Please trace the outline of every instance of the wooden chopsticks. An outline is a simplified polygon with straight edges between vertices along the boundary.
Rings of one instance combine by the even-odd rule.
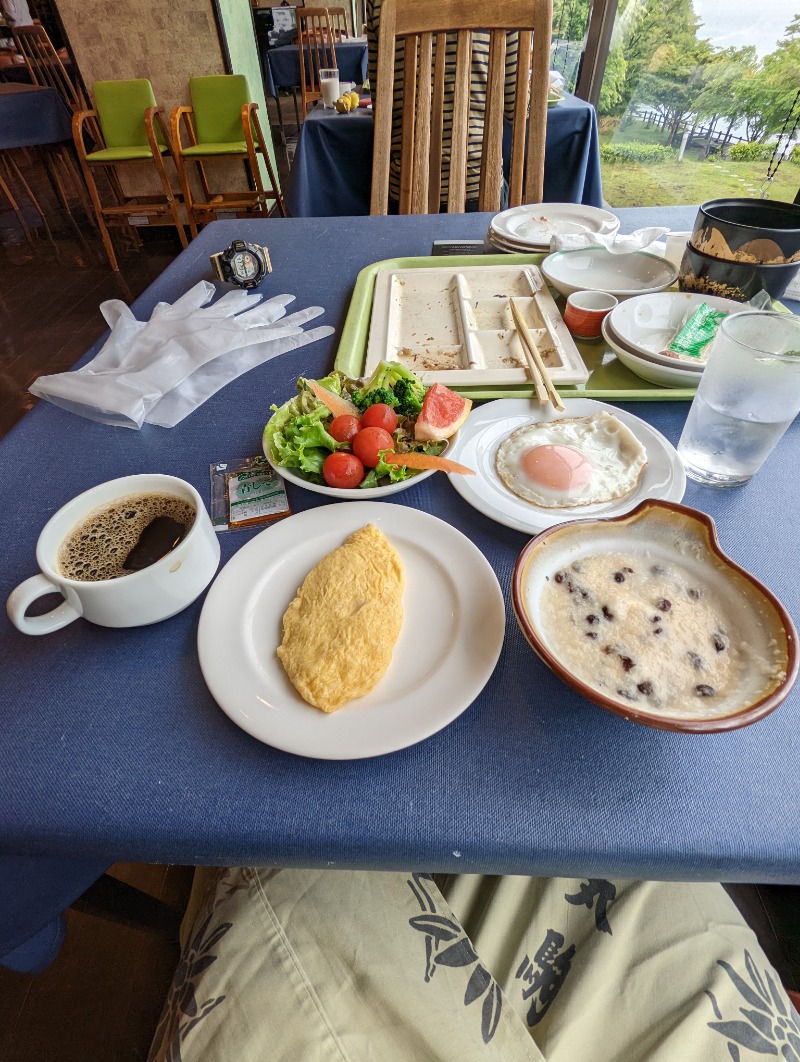
[[[557,411],[561,412],[566,411],[563,403],[553,384],[534,338],[523,317],[513,297],[509,297],[509,304],[514,321],[529,368],[539,402],[543,405],[551,402]]]

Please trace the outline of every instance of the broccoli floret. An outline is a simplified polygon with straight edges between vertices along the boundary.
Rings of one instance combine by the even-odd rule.
[[[370,390],[363,389],[355,392],[351,395],[351,399],[361,412],[370,406],[379,403],[383,403],[393,407],[397,406],[397,402],[395,396],[391,390],[385,387],[378,387]]]
[[[417,416],[421,410],[426,388],[418,381],[412,382],[401,377],[394,385],[394,396],[396,400],[396,407],[399,414],[406,416]]]
[[[383,402],[394,407],[402,415],[415,415],[419,413],[427,389],[413,373],[398,362],[381,361],[370,378],[361,390],[355,392],[351,398],[361,410],[376,402]]]

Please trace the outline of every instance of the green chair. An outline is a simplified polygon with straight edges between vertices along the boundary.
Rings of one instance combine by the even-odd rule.
[[[164,157],[175,158],[163,117],[163,108],[158,108],[149,79],[134,79],[117,81],[96,81],[93,86],[95,109],[78,111],[73,118],[73,135],[79,160],[103,241],[112,269],[117,272],[119,268],[109,230],[110,226],[130,226],[133,217],[141,224],[150,224],[152,219],[165,218],[176,227],[183,246],[188,246],[178,202],[166,171]],[[145,163],[154,166],[163,190],[163,195],[127,195],[123,193],[117,172],[118,166],[130,163]],[[105,167],[116,202],[110,206],[102,203],[93,170],[97,167]],[[90,119],[97,119],[90,128],[90,136],[95,140],[97,123],[102,135],[102,144],[87,152],[84,125]]]
[[[219,75],[192,78],[189,85],[192,105],[174,107],[171,117],[171,131],[179,177],[192,235],[197,235],[197,225],[215,219],[219,210],[229,211],[238,216],[245,214],[268,215],[267,200],[273,200],[282,216],[286,216],[284,204],[257,115],[257,104],[252,102],[247,79],[242,75]],[[211,193],[203,161],[225,158],[239,158],[244,162],[248,178],[249,190]],[[204,198],[194,195],[189,182],[186,162],[195,162]],[[264,187],[257,156],[260,152],[268,174],[270,186]],[[184,145],[181,139],[182,123],[190,143]]]

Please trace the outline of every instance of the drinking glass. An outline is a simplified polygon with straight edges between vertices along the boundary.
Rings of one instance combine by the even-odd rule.
[[[334,108],[340,93],[339,72],[338,68],[324,68],[319,70],[319,78],[324,108]]]
[[[748,482],[759,469],[800,410],[800,318],[787,313],[747,311],[730,315],[722,320],[677,448],[688,476],[701,483],[714,486],[734,486]]]

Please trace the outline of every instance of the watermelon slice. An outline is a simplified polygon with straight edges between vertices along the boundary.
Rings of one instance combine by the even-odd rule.
[[[415,425],[415,438],[420,441],[448,440],[458,430],[465,421],[471,409],[472,404],[471,400],[464,398],[440,383],[436,383],[429,388],[423,401],[422,408]]]

